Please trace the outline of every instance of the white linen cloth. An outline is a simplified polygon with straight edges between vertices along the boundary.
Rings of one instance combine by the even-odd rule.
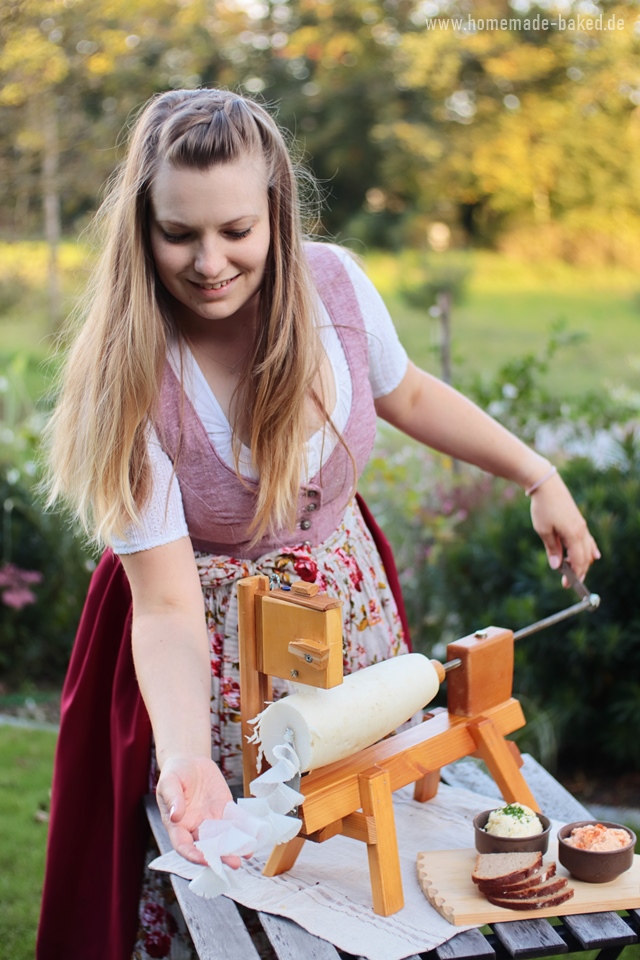
[[[373,913],[366,844],[340,836],[319,844],[306,842],[292,870],[275,878],[267,878],[260,875],[267,857],[260,855],[244,862],[233,878],[233,887],[226,895],[248,907],[290,918],[312,933],[331,942],[339,949],[368,960],[398,960],[433,949],[467,927],[452,926],[432,908],[422,891],[417,879],[416,860],[419,851],[474,847],[473,818],[479,812],[496,806],[496,799],[440,783],[437,797],[423,804],[412,800],[413,787],[407,787],[394,793],[394,805],[405,905],[400,912],[385,918]],[[191,880],[198,869],[175,854],[168,854],[150,864],[155,869],[165,869]]]
[[[191,880],[190,888],[199,895],[211,899],[229,891],[233,884],[234,871],[222,862],[222,858],[229,855],[248,856],[264,853],[268,856],[275,845],[289,841],[297,835],[301,827],[301,821],[274,811],[267,800],[249,798],[226,804],[221,820],[204,820],[199,829],[199,838],[194,844],[204,855],[207,865],[198,867],[198,875]],[[290,791],[301,800],[302,796]]]

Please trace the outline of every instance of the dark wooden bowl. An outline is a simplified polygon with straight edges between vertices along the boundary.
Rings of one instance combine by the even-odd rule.
[[[585,820],[567,824],[558,830],[558,860],[576,879],[591,883],[604,883],[612,881],[632,866],[636,842],[636,836],[630,828],[618,823],[601,820]],[[597,851],[580,849],[566,843],[566,839],[575,828],[600,823],[607,827],[621,829],[629,833],[629,845],[614,851]]]
[[[540,852],[544,855],[548,849],[550,829],[550,820],[542,814],[537,814],[543,826],[543,832],[527,837],[498,837],[487,833],[484,828],[493,810],[487,810],[474,817],[475,842],[476,850],[480,853]]]

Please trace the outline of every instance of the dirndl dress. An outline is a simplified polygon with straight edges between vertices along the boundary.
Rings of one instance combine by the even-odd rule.
[[[348,673],[409,651],[403,627],[385,568],[357,503],[353,500],[349,504],[338,528],[318,547],[305,543],[281,552],[271,552],[254,561],[202,554],[195,555],[204,597],[211,666],[211,734],[212,756],[231,785],[242,782],[242,747],[239,679],[237,581],[248,576],[277,574],[285,585],[300,579],[318,584],[320,591],[342,600],[344,673]],[[132,960],[164,957],[174,960],[192,960],[196,958],[166,875],[145,869],[139,912],[139,930]],[[287,682],[274,680],[274,698],[287,692]],[[150,849],[149,860],[158,853]],[[152,778],[156,766],[152,760]]]

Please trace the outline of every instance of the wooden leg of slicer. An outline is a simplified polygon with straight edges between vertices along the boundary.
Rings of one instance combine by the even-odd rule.
[[[285,843],[275,846],[263,870],[263,875],[270,877],[276,876],[285,872],[293,867],[305,841],[304,838],[294,837],[293,839]]]
[[[477,747],[477,754],[483,759],[506,801],[523,803],[539,813],[540,809],[528,785],[521,772],[515,753],[499,732],[492,721],[485,717],[469,722],[468,728]]]
[[[390,778],[388,771],[375,767],[358,775],[363,814],[374,819],[376,828],[376,842],[367,844],[374,913],[383,916],[389,916],[400,910],[404,905]]]
[[[259,644],[256,625],[256,596],[258,591],[267,592],[269,588],[269,579],[263,575],[240,579],[237,585],[239,663],[241,698],[241,712],[244,796],[250,797],[250,783],[260,772],[257,767],[258,751],[258,744],[250,742],[254,732],[254,726],[250,723],[264,708],[265,702],[271,699],[271,679],[260,671]]]
[[[424,802],[434,798],[437,793],[440,780],[440,770],[438,769],[426,774],[415,782],[413,799],[418,802]]]

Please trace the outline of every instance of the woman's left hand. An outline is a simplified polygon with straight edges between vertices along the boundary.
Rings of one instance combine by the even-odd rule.
[[[550,567],[555,570],[560,568],[565,552],[567,559],[578,578],[583,581],[592,562],[602,556],[594,539],[589,531],[587,524],[561,477],[556,473],[531,494],[531,516],[533,526],[543,542],[548,558]]]

